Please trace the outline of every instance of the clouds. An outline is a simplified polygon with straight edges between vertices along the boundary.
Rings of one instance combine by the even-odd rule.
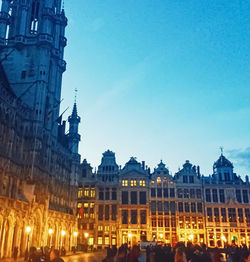
[[[228,151],[229,155],[229,158],[231,158],[235,160],[237,165],[244,167],[249,170],[250,170],[250,147],[248,147],[244,149],[233,149]]]

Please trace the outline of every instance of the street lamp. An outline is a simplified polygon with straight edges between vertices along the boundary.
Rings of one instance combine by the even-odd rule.
[[[129,232],[128,237],[130,240],[129,239],[130,245],[131,247],[132,245],[132,234],[130,233]]]
[[[61,248],[62,250],[63,242],[63,237],[64,237],[66,233],[63,229],[61,232]]]
[[[87,232],[84,233],[86,244],[86,250],[85,250],[87,253],[88,249],[88,239],[87,239],[89,235],[89,233]]]
[[[26,251],[29,252],[29,238],[31,230],[31,227],[29,226],[28,225],[25,229],[25,230],[27,234],[27,242]]]
[[[193,241],[194,237],[192,233],[191,235],[189,235],[188,239],[192,241]]]
[[[78,232],[75,232],[73,233],[74,237],[74,246],[75,246],[74,250],[75,252],[75,248],[77,247],[77,240]]]
[[[49,244],[51,248],[52,245],[52,234],[54,233],[53,229],[50,228],[48,231],[50,238],[50,243]]]

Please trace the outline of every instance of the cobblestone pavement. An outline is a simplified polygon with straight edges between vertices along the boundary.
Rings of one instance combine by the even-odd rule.
[[[105,252],[95,252],[93,253],[85,253],[74,255],[63,257],[64,261],[67,262],[102,262],[105,256]]]
[[[87,253],[80,253],[75,255],[71,255],[63,257],[62,257],[65,262],[102,262],[105,256],[105,251],[101,252]],[[24,262],[24,258],[18,258],[17,260],[11,259],[0,259],[0,262]]]

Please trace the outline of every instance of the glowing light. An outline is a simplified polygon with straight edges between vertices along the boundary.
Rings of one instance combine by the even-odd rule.
[[[25,230],[26,230],[26,233],[30,233],[31,229],[30,225],[29,227],[28,225]]]
[[[224,235],[222,235],[221,239],[225,242],[226,242],[226,239]]]
[[[84,234],[85,238],[88,238],[89,235],[86,231]]]
[[[62,237],[63,236],[67,233],[63,230],[61,232]]]
[[[74,236],[77,237],[78,236],[78,232],[74,232]]]
[[[53,230],[51,229],[48,230],[49,235],[53,234]]]
[[[188,238],[189,240],[193,240],[194,238],[193,234],[189,235]]]
[[[131,232],[130,234],[129,232],[128,237],[131,238],[132,236]]]
[[[163,234],[162,233],[159,235],[161,239],[162,237],[163,239]]]

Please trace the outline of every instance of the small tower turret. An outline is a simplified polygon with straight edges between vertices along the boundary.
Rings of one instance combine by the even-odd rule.
[[[217,181],[222,182],[227,182],[232,181],[234,180],[233,165],[223,154],[223,150],[221,148],[221,154],[218,160],[214,163],[213,168],[213,172],[215,177]]]
[[[78,156],[78,149],[80,140],[80,136],[78,132],[78,127],[80,122],[80,118],[77,113],[77,108],[76,103],[75,101],[73,108],[72,114],[68,117],[69,126],[69,130],[68,137],[69,148],[73,154],[77,154]]]

